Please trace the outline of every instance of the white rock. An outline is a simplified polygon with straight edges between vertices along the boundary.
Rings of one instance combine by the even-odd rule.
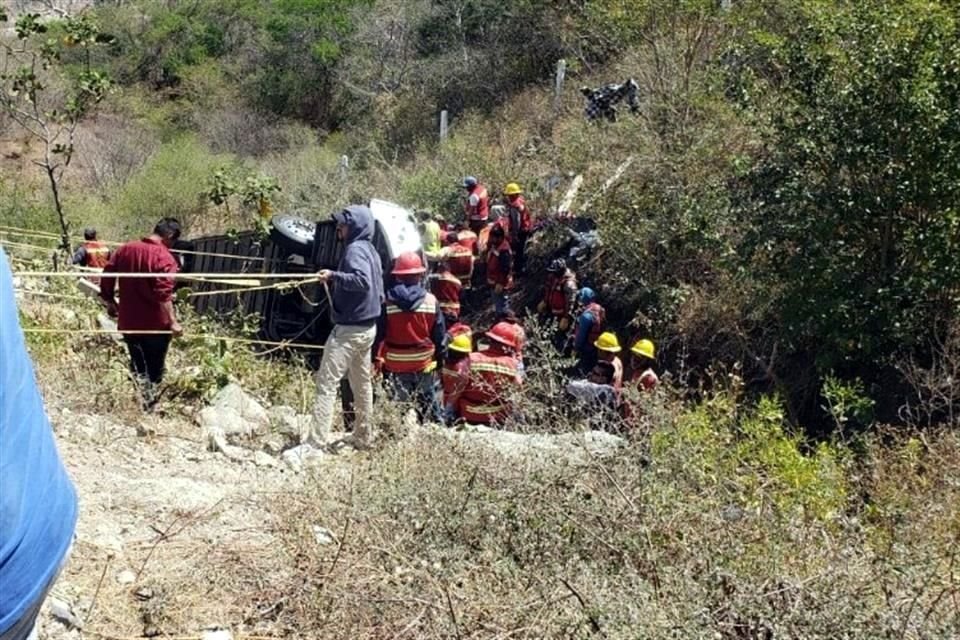
[[[197,414],[197,420],[205,434],[219,434],[231,438],[248,438],[256,433],[258,425],[246,419],[234,409],[211,406],[203,409]]]
[[[218,629],[212,630],[204,631],[201,637],[201,640],[233,640],[232,634],[229,630]]]
[[[491,448],[506,457],[517,459],[565,462],[584,462],[595,456],[608,456],[626,443],[624,439],[609,433],[601,431],[559,434],[526,434],[499,430],[480,425],[467,425],[461,431],[443,430],[435,432],[447,437]]]
[[[273,467],[277,465],[277,460],[266,452],[262,451],[256,451],[253,458],[255,465],[262,467]]]
[[[116,579],[119,584],[124,586],[133,584],[136,580],[136,575],[133,571],[127,570],[118,572]]]
[[[326,454],[321,450],[315,448],[308,444],[303,444],[287,450],[281,456],[284,462],[293,470],[298,472],[301,471],[306,464],[314,463],[324,458]]]
[[[266,431],[270,425],[269,415],[262,405],[249,395],[237,384],[231,383],[220,390],[214,399],[213,406],[219,409],[231,409],[241,416],[244,421],[256,425],[260,431]]]
[[[309,429],[313,418],[310,414],[298,414],[292,407],[282,405],[271,408],[268,412],[272,425],[274,431],[284,436],[294,438],[299,438],[302,431]]]
[[[330,529],[317,525],[313,525],[312,530],[316,540],[317,544],[325,546],[336,543],[336,536]]]
[[[82,628],[82,623],[73,612],[70,604],[56,597],[49,598],[49,609],[51,614],[55,619],[69,627],[78,628]]]

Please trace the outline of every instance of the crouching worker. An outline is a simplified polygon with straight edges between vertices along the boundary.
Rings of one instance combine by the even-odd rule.
[[[444,420],[447,425],[451,425],[459,419],[458,404],[460,398],[467,385],[469,373],[470,357],[472,350],[472,340],[471,335],[461,333],[453,338],[448,345],[447,355],[441,376],[443,390]]]
[[[78,513],[76,493],[58,454],[53,432],[44,407],[19,323],[12,276],[4,252],[0,249],[0,389],[0,640],[23,640],[36,637],[35,624],[43,602],[54,583],[70,548]]]
[[[510,390],[523,384],[517,355],[516,332],[513,326],[506,322],[500,322],[483,335],[491,341],[488,350],[469,354],[469,374],[467,384],[459,400],[460,417],[467,422],[478,424],[501,424],[515,412],[510,397]]]
[[[619,395],[613,384],[615,371],[612,363],[604,361],[598,361],[588,375],[586,379],[573,381],[567,384],[566,392],[575,402],[578,413],[585,413],[589,423],[596,427],[609,429],[618,416]]]
[[[399,255],[391,272],[398,282],[387,291],[378,334],[379,345],[376,350],[384,377],[385,386],[390,399],[402,402],[415,401],[418,418],[422,424],[427,421],[443,423],[437,368],[443,360],[446,338],[445,324],[436,297],[424,288],[422,280],[426,270],[419,255],[412,252]]]

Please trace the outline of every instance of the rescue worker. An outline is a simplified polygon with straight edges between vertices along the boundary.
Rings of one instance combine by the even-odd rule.
[[[453,338],[448,345],[447,356],[441,374],[441,378],[443,391],[444,419],[445,424],[450,425],[459,418],[458,405],[459,400],[467,385],[469,376],[470,354],[472,350],[472,340],[470,335],[461,333]]]
[[[597,361],[597,351],[594,345],[605,327],[605,309],[597,302],[594,290],[588,287],[582,287],[576,296],[581,309],[574,323],[574,330],[571,336],[572,350],[578,357],[577,370],[582,374],[589,372]]]
[[[597,419],[602,423],[615,417],[618,404],[618,395],[612,384],[615,373],[614,366],[609,362],[600,361],[596,363],[589,373],[586,379],[571,381],[565,388],[566,393],[590,412],[586,416],[593,421]]]
[[[525,247],[533,229],[533,220],[524,198],[522,189],[519,184],[511,182],[505,186],[504,194],[507,198],[507,216],[509,232],[508,236],[515,256],[515,274],[522,275],[525,268]]]
[[[490,234],[490,246],[487,252],[486,268],[487,282],[492,289],[492,297],[496,315],[501,316],[509,312],[509,302],[507,291],[512,287],[512,252],[509,244],[501,227],[494,227]]]
[[[444,316],[444,317],[448,341],[448,343],[457,337],[465,334],[472,343],[473,334],[471,326],[462,322],[459,318],[447,315]]]
[[[111,253],[108,247],[97,240],[97,232],[95,228],[89,227],[84,230],[84,241],[81,245],[74,253],[72,257],[72,264],[84,266],[89,268],[102,269],[107,265]]]
[[[475,260],[474,253],[476,242],[476,234],[467,230],[473,237],[472,245],[460,240],[460,234],[452,233],[447,234],[447,245],[443,250],[444,260],[449,271],[458,278],[463,288],[469,288],[471,284],[471,279],[474,269]]]
[[[443,260],[440,264],[439,271],[430,277],[430,285],[431,291],[437,299],[441,312],[446,317],[459,318],[461,313],[461,293],[463,286],[459,278],[454,275],[447,260]]]
[[[556,258],[548,265],[546,284],[544,291],[543,298],[538,306],[538,311],[541,316],[552,319],[556,324],[557,330],[554,334],[553,339],[554,348],[562,352],[568,338],[568,332],[571,326],[576,303],[578,288],[575,274],[567,266],[565,261],[561,258]]]
[[[611,383],[618,392],[623,388],[623,366],[621,360],[617,354],[622,351],[617,335],[612,332],[603,332],[598,337],[594,344],[598,351],[598,361],[611,363],[614,368],[614,375]]]
[[[425,218],[418,225],[425,254],[428,260],[433,261],[439,261],[442,256],[442,230],[438,221],[434,219],[427,213]]]
[[[437,368],[442,361],[446,343],[446,334],[444,320],[438,306],[437,298],[423,287],[421,280],[426,270],[419,255],[413,251],[398,256],[391,272],[398,282],[386,291],[383,313],[378,326],[376,351],[389,397],[397,401],[404,402],[415,401],[419,421],[443,422]]]
[[[526,333],[521,322],[517,317],[513,311],[508,311],[507,313],[497,316],[496,321],[499,323],[506,323],[513,332],[513,336],[515,348],[515,355],[519,364],[520,375],[524,378],[525,372],[525,366],[523,356],[523,349],[526,342]]]
[[[495,325],[484,334],[491,342],[489,348],[482,352],[474,352],[469,355],[469,372],[467,384],[458,402],[460,417],[467,422],[477,424],[501,424],[514,413],[514,408],[509,396],[510,389],[522,384],[519,368],[519,363],[516,357],[515,330],[507,323],[502,322]]]
[[[456,242],[470,250],[472,256],[479,256],[478,245],[479,239],[477,233],[471,229],[467,228],[462,228],[456,234]]]
[[[465,217],[471,229],[476,232],[488,224],[490,209],[489,195],[487,189],[474,176],[468,176],[464,178],[462,185],[467,192],[467,196],[464,207]]]
[[[659,383],[659,379],[652,367],[655,361],[655,345],[650,339],[639,339],[631,348],[631,367],[632,373],[630,381],[631,385],[636,384],[637,389],[641,391],[652,391]]]

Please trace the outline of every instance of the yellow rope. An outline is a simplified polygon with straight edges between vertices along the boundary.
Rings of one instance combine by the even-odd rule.
[[[24,243],[16,242],[5,240],[0,240],[0,245],[24,249],[29,249],[47,252],[52,252],[57,250],[53,247],[46,247]]]
[[[313,282],[318,282],[320,279],[314,278],[301,281],[297,284],[284,282],[267,285],[243,287],[232,289],[225,289],[210,291],[190,293],[188,297],[198,297],[237,293],[241,294],[256,291],[272,289],[297,288],[299,290],[300,286]],[[301,290],[301,295],[313,306],[317,306],[308,300]]]
[[[24,333],[45,334],[64,334],[105,335],[121,334],[128,335],[173,335],[170,330],[121,330],[99,329],[71,329],[49,328],[23,328]],[[281,348],[300,348],[322,350],[325,346],[287,341],[273,341],[212,335],[214,334],[183,334],[180,339],[208,339],[247,344],[259,344],[275,346]]]
[[[196,251],[184,249],[169,249],[173,253],[227,258],[235,260],[254,261],[264,262],[268,261],[275,262],[284,262],[280,259],[273,259],[257,256],[251,256],[213,252]],[[27,238],[31,237],[60,242],[61,236],[46,232],[9,227],[0,224],[0,235],[14,235]],[[104,240],[96,240],[107,246],[123,246],[123,242]],[[82,237],[71,235],[70,239],[80,241]],[[55,247],[44,247],[45,250],[55,250]],[[2,242],[9,243],[7,240]]]
[[[245,279],[252,282],[251,274],[258,279],[269,279],[295,281],[299,282],[317,279],[316,273],[183,273],[179,272],[173,273],[162,273],[140,272],[129,273],[123,272],[100,272],[101,277],[122,278],[165,278],[191,280],[211,280],[224,279],[228,280]],[[15,271],[13,275],[23,277],[64,277],[85,278],[88,274],[77,271]]]

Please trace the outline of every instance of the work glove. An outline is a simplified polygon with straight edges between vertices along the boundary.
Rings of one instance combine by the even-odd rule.
[[[537,306],[537,312],[541,314],[545,313],[547,309],[547,305],[546,301],[541,301]]]
[[[567,331],[570,326],[570,321],[568,317],[561,318],[559,323],[559,327],[561,331]]]

